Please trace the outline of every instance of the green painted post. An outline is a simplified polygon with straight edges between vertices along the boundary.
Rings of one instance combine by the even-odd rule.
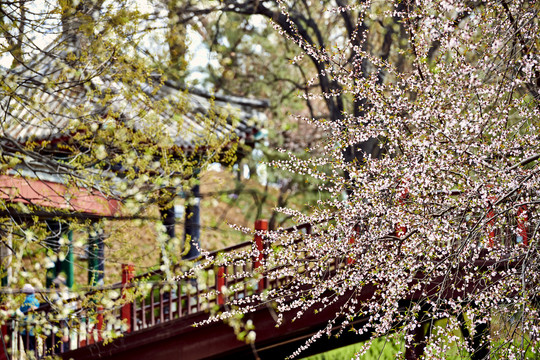
[[[73,231],[69,229],[67,233],[68,241],[68,250],[65,258],[61,264],[61,271],[66,274],[66,285],[70,288],[72,288],[74,283],[74,266],[73,243]]]
[[[73,285],[74,281],[74,266],[73,247],[72,242],[73,234],[71,230],[68,230],[66,234],[68,241],[67,252],[63,261],[57,260],[53,268],[47,269],[46,278],[46,287],[49,288],[53,286],[53,281],[60,273],[64,273],[66,278],[66,284],[70,289]],[[49,228],[53,233],[59,235],[52,237],[47,241],[49,246],[58,254],[61,250],[59,243],[59,237],[64,236],[59,233],[63,231],[61,222],[50,222],[48,224]]]
[[[56,268],[55,267],[47,269],[46,274],[46,286],[47,288],[51,288],[53,285],[53,281],[56,277]]]
[[[88,261],[88,284],[91,286],[97,286],[103,284],[104,274],[104,249],[103,236],[97,232],[95,236],[90,236],[88,240],[88,250],[89,254]]]
[[[8,286],[8,270],[6,266],[5,267],[2,260],[2,265],[0,269],[0,272],[2,276],[1,279],[1,286],[4,287]]]
[[[97,250],[98,252],[97,236],[90,236],[88,239],[88,286],[96,286],[97,282],[98,272],[97,274],[98,259]]]
[[[47,227],[50,232],[49,236],[45,241],[46,246],[50,249],[55,253],[58,254],[59,250],[59,243],[58,234],[60,233],[61,227],[60,222],[53,220],[47,220]],[[53,285],[53,281],[61,270],[61,263],[57,260],[54,267],[47,269],[46,274],[46,287],[50,289]]]
[[[70,289],[73,285],[74,281],[74,267],[73,246],[72,242],[73,238],[73,232],[65,229],[68,229],[68,225],[56,220],[48,220],[47,225],[50,232],[49,238],[46,241],[47,246],[58,255],[62,248],[59,239],[63,236],[67,236],[67,252],[63,261],[57,260],[54,267],[47,270],[46,277],[46,287],[52,287],[54,279],[61,273],[65,273],[66,279],[66,284]]]
[[[7,246],[3,244],[1,245],[0,246],[0,264],[1,286],[4,286],[2,287],[8,286],[8,274],[10,263],[11,249]],[[10,238],[6,241],[11,245]]]

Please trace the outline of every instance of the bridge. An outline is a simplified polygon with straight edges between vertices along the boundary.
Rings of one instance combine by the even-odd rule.
[[[255,292],[286,286],[288,278],[277,279],[263,276],[255,281],[252,275],[261,265],[263,250],[262,232],[267,229],[267,221],[257,221],[255,228],[257,232],[253,240],[213,252],[210,256],[227,255],[232,259],[243,250],[259,249],[259,257],[242,262],[228,262],[232,265],[205,268],[205,275],[197,279],[183,279],[163,282],[164,276],[163,271],[155,271],[134,277],[133,265],[123,265],[122,282],[112,285],[109,289],[118,289],[125,301],[123,305],[112,309],[92,306],[81,306],[74,312],[80,324],[80,331],[69,331],[70,339],[55,349],[56,354],[64,359],[88,360],[93,359],[154,359],[158,360],[193,359],[280,359],[294,352],[319,330],[324,328],[350,296],[356,296],[360,300],[370,299],[375,293],[377,288],[368,285],[363,287],[361,292],[350,292],[317,314],[302,317],[291,322],[293,314],[284,314],[283,324],[276,328],[276,311],[271,303],[259,303],[255,310],[242,319],[246,324],[249,320],[253,325],[257,337],[252,343],[240,341],[232,326],[222,321],[206,322],[210,313],[216,314],[223,311],[228,311],[231,301],[243,299]],[[307,356],[369,339],[369,335],[360,336],[354,333],[345,332],[341,337],[321,338],[301,354]],[[8,338],[3,355],[5,359],[17,359],[5,353],[20,354],[21,342],[16,322],[12,321],[10,326],[4,326],[2,331]],[[343,258],[334,258],[329,264],[329,273],[348,265],[354,260]],[[406,349],[406,359],[418,359],[423,351],[423,345]],[[51,353],[51,349],[47,348],[47,341],[43,341],[34,352],[36,357]],[[120,332],[122,336],[112,341],[103,341],[104,333],[112,331]],[[403,308],[422,297],[419,291],[403,301]],[[449,292],[443,296],[454,298],[464,295],[465,290]],[[480,270],[495,265],[479,259],[476,264]],[[293,228],[311,234],[311,226],[307,224]],[[57,334],[62,334],[63,328],[69,326],[68,321],[58,323]],[[423,343],[424,335],[420,330],[414,334],[417,343]],[[368,318],[357,318],[351,325],[356,327],[365,323]],[[436,293],[439,289],[436,282],[428,289],[428,296]],[[102,301],[103,296],[99,291],[94,293],[95,302]],[[59,336],[52,334],[52,344],[63,342]],[[45,307],[37,310],[48,312],[50,308]],[[144,292],[132,291],[145,288]],[[488,350],[479,348],[480,353]],[[504,267],[509,264],[498,264]],[[478,283],[470,286],[478,287]]]

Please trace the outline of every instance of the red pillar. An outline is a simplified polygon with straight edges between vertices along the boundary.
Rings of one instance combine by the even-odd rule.
[[[495,234],[496,236],[495,227],[495,213],[493,208],[491,204],[489,204],[489,208],[487,216],[487,220],[488,226],[490,230],[488,236],[488,247],[493,247],[495,244]],[[497,198],[493,196],[489,196],[490,202],[491,201],[495,202]]]
[[[262,266],[262,262],[264,255],[264,244],[263,239],[261,234],[255,234],[254,243],[259,253],[258,255],[254,260],[254,270]],[[268,230],[268,220],[257,220],[255,223],[255,229],[257,232],[266,231]],[[258,287],[258,291],[260,292],[266,287],[265,280],[264,276],[259,282]]]
[[[349,240],[349,244],[353,245],[355,241],[358,236],[360,229],[359,225],[355,225],[354,228],[354,232],[352,236],[351,236]],[[354,264],[355,260],[355,259],[349,257],[348,259],[347,257],[347,264]]]
[[[395,231],[396,237],[400,238],[406,235],[407,231],[407,226],[402,223],[397,223],[395,226]],[[408,196],[408,189],[404,188],[401,192],[400,196],[398,200],[399,206],[404,206],[404,203]]]
[[[125,298],[127,290],[126,285],[130,283],[134,276],[134,265],[130,264],[122,264],[122,282],[123,286],[122,291],[122,298]],[[127,332],[131,332],[132,328],[132,303],[127,303],[122,306],[121,311],[121,319],[126,322],[127,326]]]
[[[225,301],[223,296],[222,289],[225,285],[225,275],[226,273],[225,266],[219,266],[218,269],[216,276],[216,289],[218,293],[217,298],[217,304],[220,305],[224,305]]]
[[[8,333],[8,328],[7,324],[2,324],[0,329],[1,331],[0,335],[2,336],[2,342],[0,345],[0,360],[7,360],[10,358],[8,353],[6,352],[9,348],[10,342],[6,340]]]
[[[522,244],[526,246],[528,245],[528,234],[527,230],[528,214],[527,205],[523,205],[518,208],[517,214],[518,234],[518,236],[522,238],[521,239]]]
[[[97,324],[96,326],[98,334],[98,341],[102,341],[103,340],[102,335],[103,322],[104,318],[103,317],[103,313],[104,309],[103,306],[98,306],[97,311]]]

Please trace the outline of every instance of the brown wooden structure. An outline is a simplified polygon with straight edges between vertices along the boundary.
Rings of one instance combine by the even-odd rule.
[[[245,316],[244,321],[251,320],[255,326],[256,340],[252,345],[238,340],[231,327],[220,320],[195,327],[195,323],[201,323],[209,318],[209,309],[227,312],[230,301],[245,298],[251,293],[282,286],[289,280],[264,278],[254,281],[250,275],[260,266],[264,250],[262,234],[267,228],[267,221],[257,221],[254,240],[217,251],[209,255],[226,254],[234,257],[235,252],[245,249],[257,249],[260,255],[239,265],[231,265],[204,269],[208,272],[203,282],[186,279],[169,282],[162,281],[163,273],[157,271],[133,277],[133,265],[125,265],[123,269],[122,282],[111,287],[121,289],[121,296],[127,298],[131,288],[149,285],[149,292],[111,311],[80,309],[76,313],[82,324],[82,331],[73,334],[69,349],[59,355],[65,359],[154,359],[158,360],[189,359],[282,359],[304,345],[307,339],[325,327],[350,297],[355,296],[360,300],[372,299],[377,289],[372,286],[364,286],[361,292],[350,292],[320,312],[291,321],[293,314],[284,314],[283,325],[276,327],[276,313],[271,304],[259,304],[255,311]],[[321,338],[301,354],[305,356],[369,339],[369,334],[362,336],[347,332],[338,338]],[[440,294],[439,285],[445,281],[441,278],[436,280],[425,289],[427,296],[441,295],[447,298],[463,297],[466,293],[480,286],[481,278],[461,290],[446,290],[445,294]],[[119,320],[116,330],[124,333],[121,337],[107,344],[102,341],[103,318],[112,316]],[[417,359],[422,355],[425,342],[423,330],[414,334],[417,345],[406,350],[406,359]],[[475,262],[480,273],[490,268],[521,266],[518,260],[494,263],[480,259]],[[351,264],[351,258],[335,258],[329,265],[329,272]],[[410,303],[426,297],[419,291],[402,300],[401,306],[405,311]],[[366,322],[368,318],[357,318],[351,325],[358,327]],[[311,233],[311,225],[306,224],[295,228]],[[5,334],[16,334],[16,329],[4,329]],[[458,276],[455,289],[463,288]],[[223,292],[224,286],[232,290]],[[478,348],[485,353],[489,350]],[[41,349],[42,354],[49,349]]]

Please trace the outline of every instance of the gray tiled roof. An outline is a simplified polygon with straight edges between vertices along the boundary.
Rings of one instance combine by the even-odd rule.
[[[194,89],[182,90],[181,86],[171,81],[166,81],[159,85],[159,76],[152,76],[144,83],[133,82],[128,85],[120,73],[113,74],[108,67],[106,74],[100,69],[73,69],[68,60],[69,51],[58,48],[51,47],[37,56],[26,66],[7,71],[0,70],[0,79],[5,86],[0,92],[0,136],[13,138],[19,142],[25,142],[30,139],[53,140],[71,136],[80,120],[94,122],[100,126],[109,121],[125,121],[138,130],[157,124],[172,137],[176,146],[188,150],[204,143],[204,133],[209,130],[218,136],[227,139],[232,132],[240,139],[249,139],[257,130],[265,119],[262,109],[268,106],[265,101],[243,98],[211,95],[202,90]],[[203,120],[205,114],[212,110],[220,117],[227,118],[226,122],[218,124]]]

